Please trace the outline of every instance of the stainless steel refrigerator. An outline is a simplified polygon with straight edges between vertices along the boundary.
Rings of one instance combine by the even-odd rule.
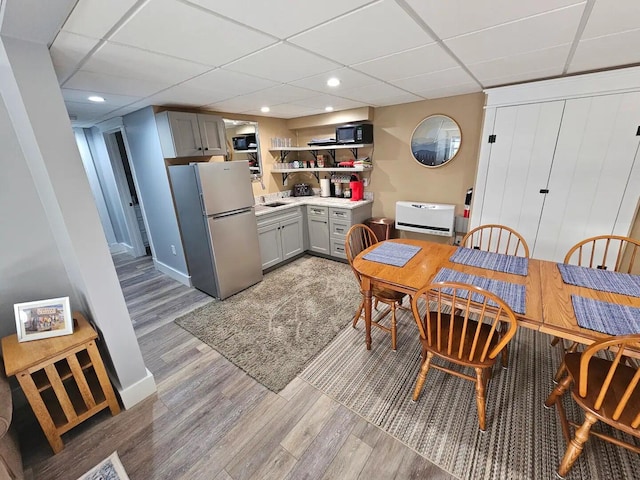
[[[261,259],[248,161],[232,161],[230,162],[198,163],[168,167],[175,204],[187,262],[193,286],[216,298],[224,299],[262,280]]]

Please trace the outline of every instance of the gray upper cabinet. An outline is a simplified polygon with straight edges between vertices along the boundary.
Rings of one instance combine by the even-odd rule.
[[[223,156],[227,154],[225,138],[225,128],[223,119],[218,116],[206,114],[199,114],[186,112],[164,111],[155,115],[164,158],[203,156]]]

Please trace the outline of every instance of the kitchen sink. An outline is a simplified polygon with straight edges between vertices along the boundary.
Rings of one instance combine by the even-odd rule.
[[[269,207],[277,207],[281,206],[288,205],[288,203],[280,202],[273,202],[269,203],[263,204],[264,206]]]

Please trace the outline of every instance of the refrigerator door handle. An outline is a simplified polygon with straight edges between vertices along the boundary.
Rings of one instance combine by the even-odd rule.
[[[200,191],[199,196],[200,203],[202,214],[205,215],[206,215],[203,193],[201,192]]]
[[[239,214],[240,213],[248,212],[252,210],[252,206],[248,208],[236,209],[236,210],[225,212],[223,213],[210,216],[211,218],[215,219],[222,218],[230,216]]]

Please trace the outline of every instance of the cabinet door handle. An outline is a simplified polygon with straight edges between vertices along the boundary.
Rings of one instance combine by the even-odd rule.
[[[337,246],[336,251],[343,253],[344,252],[344,248],[340,247],[338,247]]]
[[[336,232],[341,233],[345,232],[344,231],[344,229],[340,228],[336,228]]]
[[[334,212],[335,216],[341,217],[345,217],[347,215],[343,212]]]
[[[207,151],[210,149],[207,147],[203,149],[206,151]]]
[[[202,147],[200,147],[196,148],[200,151],[202,150]]]
[[[548,194],[549,192],[549,190],[547,189],[540,189],[539,193],[544,194]]]

